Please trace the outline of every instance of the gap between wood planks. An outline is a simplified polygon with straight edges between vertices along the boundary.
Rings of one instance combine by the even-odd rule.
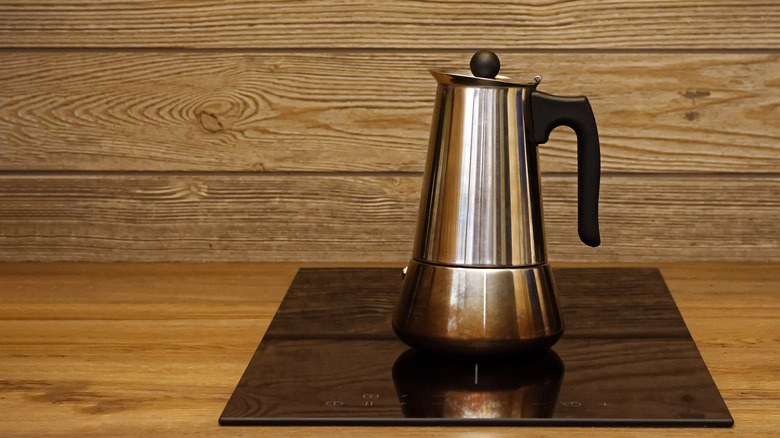
[[[29,53],[61,52],[84,53],[214,53],[238,54],[245,53],[253,54],[272,53],[337,53],[366,54],[379,53],[384,54],[401,52],[414,53],[446,54],[457,53],[469,54],[484,49],[484,47],[462,48],[439,48],[377,47],[373,48],[359,47],[318,48],[314,47],[291,47],[221,48],[169,47],[111,47],[107,46],[91,47],[74,46],[60,47],[43,46],[39,47],[9,46],[11,47],[0,47],[0,53],[14,52]],[[556,54],[708,54],[734,54],[739,55],[762,54],[780,54],[780,48],[754,48],[750,49],[728,48],[607,48],[598,49],[588,48],[552,48],[524,48],[520,49],[506,48],[494,48],[495,51],[504,54],[539,54],[543,53]]]
[[[37,178],[50,176],[65,177],[102,176],[161,176],[165,175],[174,176],[245,176],[268,177],[281,176],[326,177],[422,177],[424,172],[384,171],[361,171],[357,172],[341,171],[276,171],[268,172],[246,171],[188,171],[182,170],[148,171],[102,170],[0,170],[0,177],[11,176]],[[704,177],[733,178],[765,178],[769,179],[780,177],[780,172],[680,172],[676,173],[658,172],[608,172],[601,172],[602,177],[631,177],[638,176],[652,178],[681,179],[679,178],[694,179]],[[542,176],[555,177],[577,176],[577,172],[542,172]]]

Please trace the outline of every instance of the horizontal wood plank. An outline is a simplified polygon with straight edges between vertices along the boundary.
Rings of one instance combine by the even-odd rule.
[[[178,436],[288,436],[319,437],[324,434],[353,437],[402,435],[410,437],[451,436],[455,429],[436,427],[373,428],[369,427],[302,427],[220,428],[216,421],[266,328],[299,264],[53,264],[33,263],[0,265],[0,401],[4,414],[0,426],[1,436],[127,436],[140,434]],[[780,425],[780,369],[775,358],[779,343],[777,286],[780,282],[780,264],[708,263],[661,263],[661,270],[704,359],[736,422],[733,428],[716,431],[718,436],[769,437]],[[525,437],[696,437],[712,435],[714,431],[698,429],[614,428],[528,428],[521,429]],[[518,428],[457,429],[503,437],[517,436]],[[189,314],[192,304],[212,303],[209,315]],[[147,307],[146,318],[125,309]],[[63,320],[63,309],[73,309],[74,319]]]
[[[458,70],[468,65],[469,55],[461,53],[162,53],[0,52],[0,145],[0,170],[291,171],[423,171],[436,84],[426,69]],[[780,58],[776,55],[741,54],[501,54],[507,75],[524,82],[537,73],[545,77],[539,89],[558,95],[587,94],[594,108],[601,136],[603,172],[731,172],[774,173],[780,168]],[[573,132],[567,128],[556,130],[541,150],[543,171],[576,171],[576,147]]]
[[[274,0],[209,2],[195,1],[114,1],[110,2],[61,0],[6,3],[0,6],[0,43],[6,47],[151,47],[338,48],[440,48],[465,47],[524,48],[637,48],[776,49],[780,43],[780,5],[774,2],[748,1],[729,3],[705,0],[669,1],[632,0],[538,1],[507,2],[496,0],[473,2],[446,0],[432,2],[367,0],[337,1],[310,0],[287,2]]]
[[[196,175],[139,174],[77,175],[5,175],[0,180],[0,260],[247,261],[365,261],[406,262],[410,254],[417,214],[421,177],[411,176]],[[576,231],[576,175],[546,175],[543,184],[548,248],[550,260],[780,260],[780,222],[776,221],[780,205],[780,177],[606,176],[602,178],[600,207],[602,246],[593,250],[579,242]]]

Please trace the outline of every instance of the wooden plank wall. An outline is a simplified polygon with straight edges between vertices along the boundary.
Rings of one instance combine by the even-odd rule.
[[[523,80],[543,75],[541,90],[559,95],[586,94],[592,102],[601,133],[603,174],[601,196],[602,246],[594,250],[578,243],[576,232],[576,159],[573,133],[559,128],[541,149],[549,253],[552,260],[780,260],[780,2],[750,2],[617,0],[477,2],[352,0],[244,1],[59,1],[1,2],[0,19],[0,260],[263,261],[405,261],[410,253],[435,89],[427,68],[464,69],[476,48],[494,48],[502,59],[502,73]]]

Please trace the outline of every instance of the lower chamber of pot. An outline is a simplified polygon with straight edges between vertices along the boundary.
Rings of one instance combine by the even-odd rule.
[[[564,327],[550,269],[546,263],[532,266],[496,268],[448,266],[428,263],[412,259],[406,271],[399,301],[393,316],[393,328],[398,337],[409,346],[431,352],[460,355],[520,355],[537,353],[548,349],[561,338]]]

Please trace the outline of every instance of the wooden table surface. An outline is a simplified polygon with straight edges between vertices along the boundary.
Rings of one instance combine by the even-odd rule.
[[[0,265],[0,436],[118,436],[137,435],[238,436],[277,435],[316,436],[330,435],[419,437],[442,434],[462,436],[619,436],[773,436],[780,425],[780,263],[722,263],[612,264],[607,266],[659,266],[663,275],[736,423],[732,429],[598,429],[536,428],[296,427],[219,427],[217,420],[299,266],[338,266],[318,264],[150,264],[20,263]],[[553,264],[558,267],[584,265]]]

